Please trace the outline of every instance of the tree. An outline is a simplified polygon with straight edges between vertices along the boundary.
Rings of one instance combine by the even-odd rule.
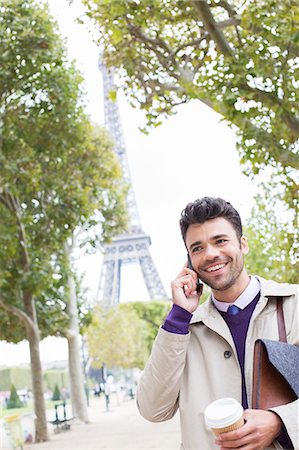
[[[92,153],[85,152],[81,165],[82,180],[79,186],[84,187],[86,183],[93,188],[88,193],[84,193],[80,200],[79,214],[77,224],[69,224],[72,235],[64,244],[64,260],[67,267],[67,292],[66,311],[69,319],[67,328],[59,332],[67,337],[69,353],[69,369],[72,407],[73,412],[81,421],[89,422],[80,352],[79,336],[82,325],[82,318],[80,318],[79,298],[80,294],[72,259],[72,254],[76,246],[93,248],[96,244],[98,248],[101,242],[109,240],[111,234],[123,229],[126,223],[126,215],[124,209],[125,191],[119,182],[114,183],[120,176],[120,171],[116,163],[114,155],[111,151],[112,145],[101,129],[95,129],[92,135]],[[98,232],[94,231],[96,225],[103,223],[102,227],[98,227]],[[91,238],[92,229],[93,233]]]
[[[119,166],[111,150],[111,145],[103,132],[95,131],[83,111],[82,78],[72,63],[68,63],[65,51],[55,25],[48,13],[46,5],[36,0],[9,0],[1,5],[0,28],[1,53],[0,60],[0,216],[0,308],[6,312],[1,315],[1,322],[6,321],[6,326],[0,330],[2,338],[7,336],[15,342],[20,339],[24,330],[29,342],[36,423],[36,441],[47,441],[47,424],[43,394],[42,371],[39,350],[40,333],[38,315],[44,326],[42,330],[45,336],[59,326],[68,324],[68,317],[65,312],[68,266],[65,262],[63,245],[77,227],[84,226],[86,230],[96,224],[103,238],[108,238],[113,231],[118,232],[123,228],[126,216],[125,211],[124,193]],[[16,324],[15,317],[22,322],[24,329]],[[17,328],[7,330],[8,323],[13,324]]]
[[[145,338],[145,331],[143,323],[134,310],[123,310],[118,306],[106,309],[99,306],[94,309],[92,322],[86,331],[86,335],[88,348],[88,352],[92,360],[93,367],[98,368],[102,367],[104,361],[108,367],[119,367],[126,368],[143,367],[145,361],[148,355]]]
[[[157,125],[163,116],[173,113],[177,105],[193,99],[198,99],[221,114],[228,122],[237,127],[242,160],[255,172],[269,164],[283,168],[298,168],[299,158],[295,151],[295,144],[299,134],[297,76],[299,71],[295,60],[298,55],[298,20],[299,6],[297,1],[263,0],[232,1],[217,0],[185,1],[177,0],[109,1],[83,0],[88,16],[94,20],[100,34],[99,42],[103,49],[106,64],[117,68],[122,80],[122,86],[134,105],[139,105],[146,110],[148,123]]]
[[[299,166],[298,140],[299,132],[298,104],[299,4],[294,0],[185,0],[154,0],[112,1],[83,0],[87,17],[91,18],[99,33],[98,41],[102,49],[106,65],[115,67],[125,93],[133,106],[138,106],[146,112],[147,129],[159,125],[165,117],[175,113],[178,105],[197,99],[221,115],[226,122],[236,131],[238,149],[244,173],[257,180],[268,183],[276,181],[273,193],[283,186],[283,191],[277,199],[276,209],[280,206],[291,211],[290,218],[295,230],[298,226],[298,181],[296,173]],[[298,241],[289,234],[291,252],[298,248]],[[279,228],[280,217],[278,213],[275,219]]]
[[[93,312],[93,317],[92,324],[87,328],[86,332],[89,355],[92,359],[92,364],[94,368],[101,368],[104,361],[108,367],[136,368],[137,367],[142,369],[151,351],[153,342],[160,327],[171,306],[170,302],[164,301],[152,301],[148,302],[131,302],[120,304],[115,307],[106,309],[98,306]]]
[[[130,311],[134,311],[143,325],[143,332],[146,339],[147,347],[147,352],[149,356],[153,343],[159,329],[171,307],[172,303],[168,301],[152,301],[148,302],[131,302],[118,305],[121,312],[126,313]]]

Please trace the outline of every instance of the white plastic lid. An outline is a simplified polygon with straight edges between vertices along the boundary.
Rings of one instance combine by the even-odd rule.
[[[210,428],[222,428],[234,424],[243,414],[243,407],[239,402],[232,398],[222,398],[213,402],[206,408],[205,413],[205,419],[206,425]]]

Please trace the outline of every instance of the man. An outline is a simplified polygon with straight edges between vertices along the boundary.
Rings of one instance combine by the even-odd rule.
[[[182,449],[202,450],[217,449],[267,449],[274,440],[277,448],[298,448],[298,401],[266,411],[250,408],[252,391],[252,366],[254,342],[259,338],[278,340],[275,296],[282,296],[288,343],[298,344],[298,289],[296,285],[280,284],[247,274],[244,264],[244,256],[248,251],[247,238],[243,236],[240,216],[231,204],[219,198],[205,197],[187,205],[181,216],[180,225],[183,239],[187,249],[189,259],[175,280],[171,283],[173,306],[157,336],[151,355],[140,380],[137,392],[137,402],[141,415],[150,421],[158,422],[170,419],[180,410]],[[241,429],[222,434],[217,438],[204,425],[204,412],[209,403],[221,397],[233,397],[244,406],[245,425]],[[199,306],[198,278],[211,288],[211,297]],[[231,304],[238,314],[232,315],[228,309]]]

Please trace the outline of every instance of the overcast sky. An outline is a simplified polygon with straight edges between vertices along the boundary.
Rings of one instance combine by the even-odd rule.
[[[150,235],[152,242],[150,249],[154,261],[168,295],[170,295],[170,282],[177,274],[185,262],[185,249],[180,236],[178,223],[181,211],[187,203],[203,196],[219,196],[231,202],[239,211],[243,220],[249,216],[253,201],[253,190],[250,180],[242,174],[235,145],[235,135],[229,127],[221,121],[220,116],[198,101],[194,101],[186,105],[178,107],[177,114],[147,136],[138,131],[138,126],[144,125],[143,114],[129,107],[124,96],[119,93],[119,104],[132,181],[140,217],[144,232]],[[87,94],[87,112],[93,121],[100,124],[104,123],[103,110],[102,81],[98,66],[98,50],[92,42],[91,37],[83,27],[74,23],[74,19],[79,13],[79,2],[75,0],[71,8],[65,0],[50,0],[51,11],[58,21],[63,35],[67,37],[70,57],[77,60],[77,66],[84,75]],[[138,266],[125,266],[122,273],[121,301],[134,300],[147,300],[148,296]],[[98,254],[89,258],[82,258],[79,264],[80,270],[85,272],[85,284],[89,289],[89,298],[93,298],[98,286],[101,268],[102,255]],[[27,343],[16,346],[0,344],[0,364],[14,364],[30,360]],[[41,344],[41,357],[44,361],[52,359],[53,342],[60,342],[55,348],[56,359],[67,358],[67,347],[65,342],[48,339]]]

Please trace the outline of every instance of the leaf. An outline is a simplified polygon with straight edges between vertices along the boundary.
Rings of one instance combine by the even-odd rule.
[[[113,101],[114,103],[117,99],[117,91],[113,90],[110,90],[108,96],[109,100]]]

